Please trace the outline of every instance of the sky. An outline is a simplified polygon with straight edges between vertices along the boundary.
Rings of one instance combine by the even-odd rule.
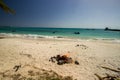
[[[4,1],[8,6],[16,11],[16,14],[14,15],[5,13],[0,7],[0,26],[10,26],[27,27],[57,27],[64,28],[62,27],[69,28],[103,28],[107,27],[111,28],[120,29],[120,0],[4,0]]]

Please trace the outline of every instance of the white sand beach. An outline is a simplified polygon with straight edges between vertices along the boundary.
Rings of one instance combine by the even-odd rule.
[[[5,74],[15,74],[19,73],[23,75],[24,75],[28,74],[25,72],[29,70],[35,70],[29,66],[33,66],[39,69],[42,69],[50,71],[51,70],[62,76],[71,76],[75,79],[80,80],[98,80],[98,78],[94,75],[97,74],[98,74],[102,76],[105,76],[105,73],[111,74],[112,75],[117,74],[116,72],[112,71],[102,68],[102,66],[105,67],[107,67],[115,69],[120,68],[120,43],[110,41],[100,40],[92,40],[90,41],[84,40],[70,39],[72,40],[60,39],[47,39],[43,38],[39,39],[35,39],[17,38],[10,38],[6,37],[0,39],[0,79],[3,80],[10,80],[9,77],[4,79],[3,75],[3,71]],[[49,62],[50,57],[55,56],[59,54],[63,55],[64,54],[68,53],[69,51],[70,56],[73,60],[77,60],[79,63],[79,65],[77,65],[73,63],[69,64],[59,65],[55,63]],[[21,65],[21,67],[16,73],[13,68],[16,65]]]

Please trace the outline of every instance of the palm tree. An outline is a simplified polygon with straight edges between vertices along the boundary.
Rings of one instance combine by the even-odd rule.
[[[3,1],[4,0],[0,0],[0,6],[5,12],[15,14],[15,11],[8,7]]]

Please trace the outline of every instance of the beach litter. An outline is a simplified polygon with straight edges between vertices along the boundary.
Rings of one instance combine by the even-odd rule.
[[[58,65],[68,64],[72,63],[76,63],[74,64],[79,65],[79,63],[76,59],[75,62],[70,56],[69,58],[69,54],[64,54],[66,55],[57,55],[50,58],[49,61],[54,62],[52,63],[56,63],[56,61]]]

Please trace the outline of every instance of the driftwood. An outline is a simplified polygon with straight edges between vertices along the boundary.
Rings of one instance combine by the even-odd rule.
[[[93,75],[97,76],[99,80],[103,80],[103,79],[100,75],[96,74]]]
[[[102,77],[99,75],[97,74],[93,74],[100,80],[120,80],[120,74],[116,75],[111,75],[106,73],[106,76]],[[120,71],[120,70],[113,69],[108,67],[100,66],[105,69],[106,69],[119,73]]]
[[[106,76],[104,77],[99,76],[101,75],[95,74],[98,78],[100,80],[120,80],[120,77],[118,76],[114,76],[113,74],[113,76],[106,73]]]
[[[120,72],[120,70],[113,69],[108,67],[101,66],[102,68],[110,70],[116,72]]]

